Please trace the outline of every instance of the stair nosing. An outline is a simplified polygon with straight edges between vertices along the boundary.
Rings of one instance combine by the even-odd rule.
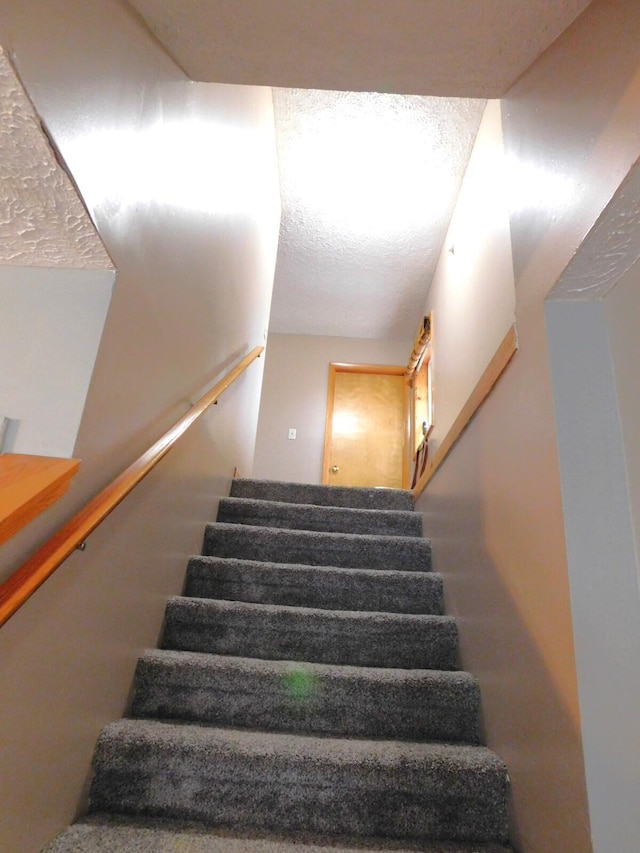
[[[219,499],[219,504],[224,503],[239,504],[237,505],[258,504],[275,508],[295,508],[308,509],[322,513],[329,514],[333,512],[343,513],[347,515],[352,513],[359,514],[363,513],[374,517],[382,515],[392,517],[417,518],[421,516],[414,510],[378,509],[310,504],[281,501],[272,501],[262,498],[235,497],[230,495]]]
[[[273,560],[254,560],[243,557],[224,557],[212,555],[193,554],[188,559],[187,568],[191,562],[208,562],[215,563],[232,561],[246,564],[249,568],[255,566],[274,566],[284,569],[297,569],[317,571],[329,571],[348,574],[365,575],[378,578],[382,578],[387,575],[412,580],[416,578],[444,578],[441,573],[433,571],[394,569],[372,569],[360,567],[344,567],[327,564],[317,565],[313,564],[280,562]]]
[[[414,757],[419,761],[422,756],[455,754],[476,759],[469,764],[485,767],[484,757],[489,758],[496,769],[507,775],[506,765],[502,758],[487,745],[430,741],[418,741],[354,737],[326,736],[306,733],[267,731],[231,726],[203,726],[193,722],[182,723],[171,720],[143,719],[125,717],[104,726],[99,735],[98,742],[104,742],[108,734],[114,733],[149,732],[152,736],[155,731],[166,740],[171,740],[173,735],[178,738],[182,735],[197,745],[198,741],[214,740],[218,732],[221,736],[221,740],[241,745],[244,741],[250,754],[252,744],[265,754],[278,754],[278,745],[289,750],[291,757],[299,760],[304,746],[311,753],[318,751],[334,752],[339,755],[341,751],[358,750],[359,757],[366,757],[372,752],[377,753],[376,758],[391,767],[396,765],[398,760],[407,761],[407,752],[419,753]]]
[[[393,681],[393,675],[397,673],[398,680],[406,679],[413,680],[429,677],[459,681],[479,686],[478,678],[466,670],[407,669],[400,667],[389,667],[361,666],[353,664],[327,663],[307,661],[250,657],[246,655],[229,655],[206,652],[186,650],[149,648],[144,650],[139,657],[138,661],[160,658],[184,656],[193,659],[212,659],[218,662],[227,662],[240,668],[248,663],[259,670],[261,664],[284,670],[287,666],[298,669],[307,667],[315,671],[328,674],[333,673],[341,677],[352,677],[352,674],[365,676],[369,675],[386,676],[389,682]],[[206,660],[201,662],[206,666]]]
[[[215,521],[206,523],[206,530],[214,528],[237,532],[243,530],[259,534],[267,531],[274,536],[287,535],[341,539],[352,542],[366,540],[371,540],[373,544],[383,541],[397,541],[406,545],[407,541],[425,542],[427,546],[431,544],[431,539],[421,536],[402,536],[390,534],[366,534],[308,530],[292,528],[286,528],[270,527],[266,525],[252,525],[241,523]]]
[[[429,620],[437,620],[449,624],[457,624],[456,618],[445,614],[426,614],[400,613],[393,611],[370,611],[325,609],[321,608],[241,601],[180,595],[174,595],[167,598],[167,608],[171,605],[181,601],[193,602],[194,606],[200,604],[204,610],[207,602],[214,603],[224,609],[230,611],[246,609],[263,611],[275,613],[282,612],[286,613],[297,612],[304,614],[318,614],[340,619],[356,617],[364,620],[379,616],[387,617],[393,621],[416,620],[422,621]]]

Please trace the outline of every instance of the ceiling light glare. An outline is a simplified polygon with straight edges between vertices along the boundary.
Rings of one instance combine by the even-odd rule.
[[[263,146],[258,134],[247,129],[210,122],[183,121],[156,125],[139,131],[106,131],[90,134],[70,144],[67,155],[71,166],[81,183],[90,204],[100,204],[109,199],[121,206],[147,204],[165,205],[208,215],[232,215],[251,211],[264,180],[264,161],[260,153]]]

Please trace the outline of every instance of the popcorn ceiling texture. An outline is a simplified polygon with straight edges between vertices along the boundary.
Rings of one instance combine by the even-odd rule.
[[[464,4],[447,0],[306,0],[299,3],[281,0],[131,0],[152,31],[193,80],[289,87],[404,93],[450,97],[499,97],[589,4],[590,0],[476,0]]]
[[[270,326],[272,333],[324,335],[381,339],[412,339],[439,256],[485,106],[485,100],[435,98],[367,93],[274,89],[274,101],[282,195],[282,218]]]
[[[7,56],[0,47],[0,236],[0,263],[7,265],[113,270],[113,265],[70,179],[59,163],[43,131],[39,120]]]
[[[640,257],[640,165],[636,165],[627,177],[613,199],[605,209],[593,227],[588,238],[567,267],[548,297],[555,300],[591,300],[605,297]]]

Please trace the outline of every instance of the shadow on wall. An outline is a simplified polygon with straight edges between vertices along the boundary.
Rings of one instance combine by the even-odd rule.
[[[583,853],[591,851],[590,830],[584,774],[580,721],[576,705],[572,707],[553,672],[541,644],[527,623],[527,614],[505,579],[503,554],[490,552],[486,544],[487,526],[480,501],[468,487],[475,470],[473,442],[467,432],[419,502],[423,514],[425,535],[432,539],[435,570],[444,575],[445,613],[458,617],[462,667],[477,676],[481,682],[484,736],[487,744],[506,761],[512,784],[510,815],[511,842],[523,853],[557,853],[561,850]],[[556,615],[557,600],[553,590],[546,590],[541,578],[538,593],[552,623]],[[459,493],[460,482],[446,482],[446,495],[442,484],[448,474],[458,480],[461,471],[467,486],[464,496],[452,498],[450,492]],[[567,637],[568,648],[555,650],[559,657],[574,660],[570,632]],[[525,571],[535,571],[532,565],[520,567]]]

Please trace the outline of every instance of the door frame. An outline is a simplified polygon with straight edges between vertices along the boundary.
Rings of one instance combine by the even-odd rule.
[[[336,376],[337,373],[355,373],[381,375],[397,375],[404,377],[403,394],[403,419],[404,425],[402,471],[402,488],[409,489],[411,450],[410,444],[411,438],[410,412],[411,408],[411,389],[405,366],[366,364],[357,364],[333,362],[329,366],[329,375],[322,473],[321,484],[329,485],[329,454],[332,438],[332,432]]]

